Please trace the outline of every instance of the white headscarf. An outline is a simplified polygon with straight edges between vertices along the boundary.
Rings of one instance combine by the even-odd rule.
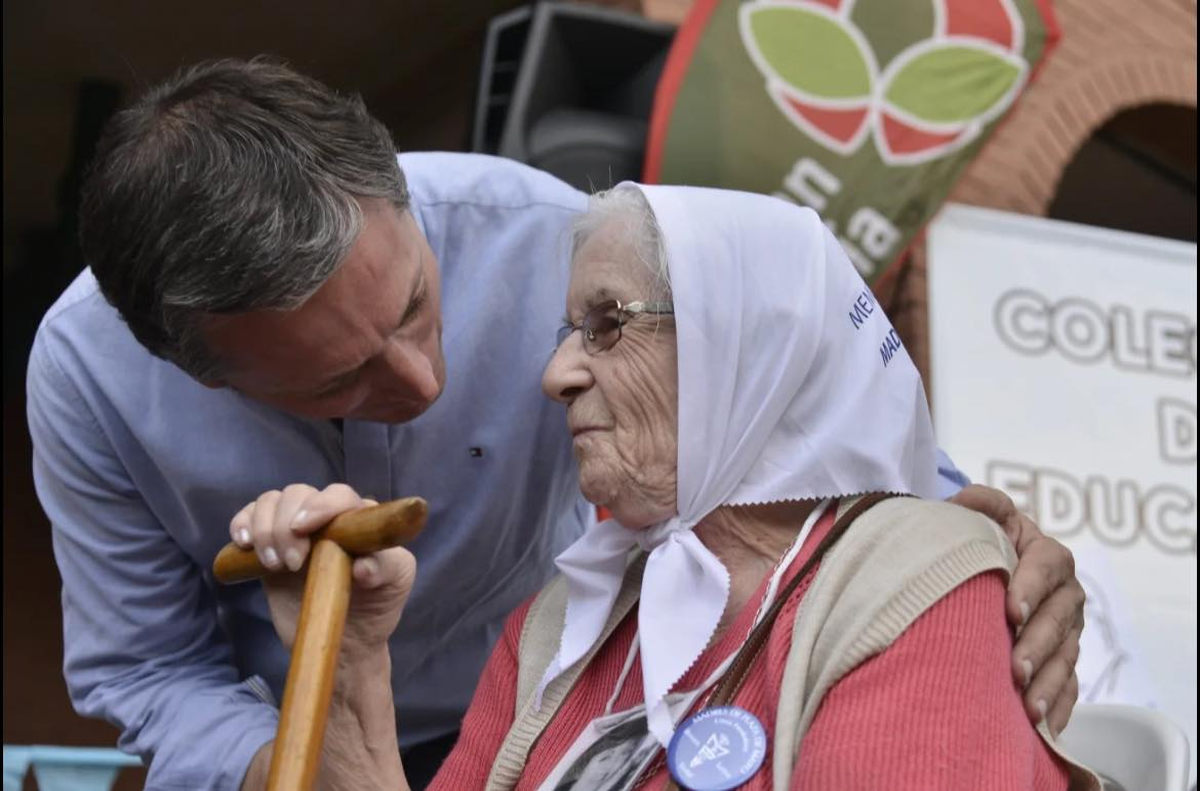
[[[678,350],[678,437],[677,516],[645,530],[628,530],[612,519],[595,526],[558,557],[557,565],[568,581],[568,602],[561,646],[537,690],[538,697],[552,679],[581,658],[599,637],[620,588],[628,552],[637,544],[649,552],[641,588],[638,627],[649,728],[665,747],[675,728],[663,698],[707,647],[727,603],[730,574],[691,529],[717,507],[848,496],[876,490],[935,497],[935,447],[924,389],[916,368],[843,250],[814,212],[771,197],[720,190],[639,185],[651,205],[664,237],[673,294]]]

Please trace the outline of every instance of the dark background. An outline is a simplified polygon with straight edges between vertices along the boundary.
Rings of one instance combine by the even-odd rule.
[[[400,149],[468,149],[486,25],[491,17],[522,4],[509,0],[421,0],[249,3],[222,0],[203,4],[76,0],[16,0],[4,3],[4,744],[114,745],[118,733],[111,726],[74,715],[61,676],[62,649],[59,578],[53,561],[48,524],[33,493],[23,398],[24,365],[40,315],[82,267],[74,243],[74,216],[79,180],[100,124],[120,101],[127,101],[183,65],[206,58],[272,53],[336,88],[361,93],[372,112],[389,126]],[[1049,213],[1052,217],[1192,241],[1196,240],[1196,112],[1191,108],[1152,104],[1117,115],[1085,143],[1066,172]],[[116,788],[140,788],[144,770],[125,770]]]

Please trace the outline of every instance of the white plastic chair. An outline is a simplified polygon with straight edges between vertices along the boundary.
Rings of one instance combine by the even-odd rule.
[[[1106,789],[1112,781],[1123,791],[1188,791],[1190,751],[1187,739],[1181,729],[1163,715],[1148,708],[1113,704],[1079,704],[1074,709],[1068,726],[1059,736],[1058,745],[1062,752],[1101,775],[1106,782]]]

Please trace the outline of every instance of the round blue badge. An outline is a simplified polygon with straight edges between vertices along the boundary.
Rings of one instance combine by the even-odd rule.
[[[761,767],[766,755],[766,733],[760,721],[750,712],[736,706],[724,706],[705,709],[684,721],[678,728],[668,747],[667,764],[671,775],[680,786],[691,791],[725,791],[736,788],[750,778]]]

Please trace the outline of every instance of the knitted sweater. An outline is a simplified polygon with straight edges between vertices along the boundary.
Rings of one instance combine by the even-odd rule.
[[[1009,668],[1012,638],[1004,616],[1005,580],[995,571],[973,576],[923,613],[884,651],[859,664],[829,690],[802,740],[789,785],[796,789],[1067,789],[1068,773],[1028,722]],[[515,718],[520,636],[529,607],[528,602],[512,615],[484,673],[463,725],[461,738],[433,783],[433,791],[484,788],[498,750]],[[628,614],[590,662],[531,751],[516,788],[536,790],[587,723],[605,713],[636,631],[636,608]],[[772,630],[766,649],[733,702],[773,729],[797,612],[815,574],[791,595]],[[765,579],[724,634],[708,648],[675,689],[693,689],[744,642],[766,588]],[[614,712],[642,702],[640,663],[638,659],[617,697]],[[785,574],[785,582],[799,569],[834,522],[831,508]],[[771,789],[771,755],[744,788]],[[668,777],[660,755],[642,788],[661,789]]]

